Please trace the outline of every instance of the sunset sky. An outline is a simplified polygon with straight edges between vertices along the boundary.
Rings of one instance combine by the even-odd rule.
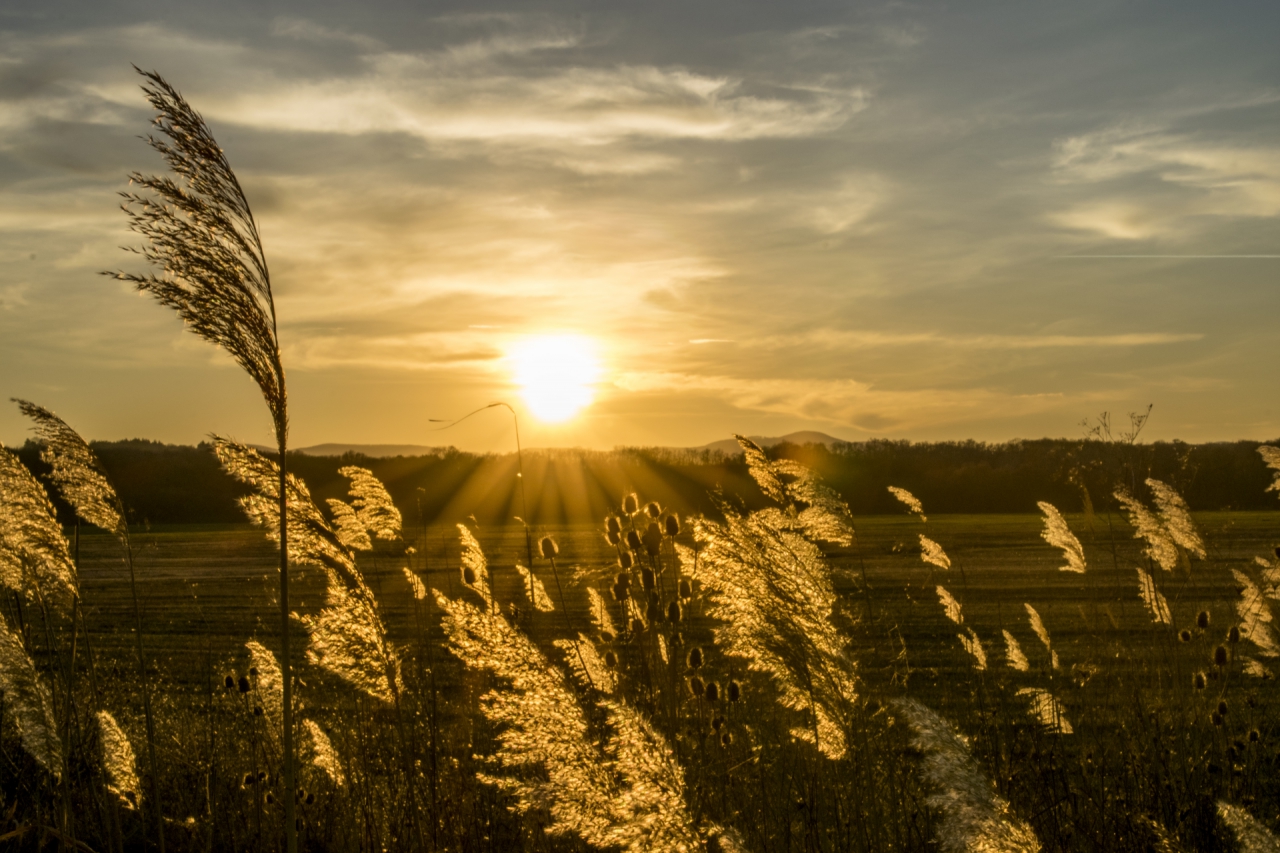
[[[290,394],[293,442],[453,444],[469,450],[510,450],[511,416],[494,409],[444,432],[432,424],[501,399],[518,408],[525,445],[699,445],[740,432],[771,435],[812,428],[841,438],[980,439],[1079,435],[1081,419],[1155,406],[1148,436],[1196,441],[1280,436],[1280,4],[1164,2],[704,3],[166,3],[5,2],[0,30],[0,392],[50,406],[88,436],[194,443],[212,431],[266,443],[271,425],[255,385],[220,351],[184,331],[173,313],[96,272],[145,269],[118,247],[138,244],[117,204],[129,171],[161,172],[162,162],[140,139],[151,117],[130,63],[160,72],[203,113],[247,190],[272,266]],[[533,340],[566,339],[591,402],[559,425],[542,421],[517,383]],[[15,407],[0,408],[0,441],[20,444],[27,432]]]

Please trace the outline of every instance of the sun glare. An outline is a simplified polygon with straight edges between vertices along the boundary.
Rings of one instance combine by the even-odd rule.
[[[515,381],[520,388],[522,396],[533,415],[541,421],[553,423],[563,422],[591,403],[594,396],[594,385],[601,373],[594,342],[585,337],[574,335],[557,335],[530,338],[520,341],[509,352]]]

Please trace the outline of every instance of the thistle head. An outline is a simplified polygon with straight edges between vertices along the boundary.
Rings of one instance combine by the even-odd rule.
[[[618,661],[617,655],[614,651],[610,650],[605,652],[603,659],[604,663],[608,668],[613,669],[617,667]]]
[[[1227,665],[1228,661],[1228,652],[1225,646],[1220,645],[1215,648],[1213,655],[1213,661],[1216,666],[1223,667]]]
[[[224,675],[224,688],[229,690],[236,687],[236,681],[235,677],[231,674]]]
[[[1179,632],[1179,640],[1182,642],[1191,642],[1192,636],[1190,630],[1184,629]]]
[[[1229,643],[1234,644],[1238,643],[1240,640],[1240,628],[1234,624],[1229,630],[1227,637]]]
[[[1200,630],[1204,630],[1208,628],[1210,623],[1210,613],[1206,610],[1202,610],[1197,614],[1196,625]]]
[[[547,536],[542,538],[540,545],[541,555],[546,559],[553,559],[559,552],[558,546],[552,537]]]
[[[621,530],[620,520],[615,515],[608,515],[605,520],[605,528],[607,533],[612,534],[620,534]]]
[[[635,493],[630,493],[624,497],[622,504],[622,510],[626,515],[631,516],[637,512],[639,507],[638,498]]]
[[[720,697],[720,685],[716,682],[713,681],[706,684],[704,695],[708,702],[717,702]]]
[[[728,682],[727,695],[728,701],[736,703],[741,699],[741,688],[738,682],[734,681]]]
[[[692,669],[696,670],[702,667],[704,660],[703,650],[699,647],[695,647],[689,651],[687,658],[688,666]]]
[[[688,679],[687,684],[690,693],[696,698],[702,698],[705,692],[705,685],[701,678],[695,675]]]
[[[664,523],[666,535],[673,538],[679,535],[681,527],[679,519],[677,515],[673,513],[667,516]]]
[[[662,510],[657,502],[650,502],[645,506],[645,511],[649,518],[657,520],[661,516]]]
[[[641,572],[642,584],[645,591],[650,592],[654,591],[656,586],[656,576],[652,569],[644,567]]]
[[[680,579],[678,587],[679,598],[686,599],[692,598],[692,587],[688,579]]]
[[[1202,672],[1196,672],[1193,677],[1193,688],[1198,691],[1206,689],[1206,675]]]
[[[643,546],[640,536],[634,529],[627,531],[625,539],[627,546],[631,551],[638,552]]]
[[[681,622],[682,614],[680,605],[678,601],[672,601],[667,608],[667,620],[673,624]]]

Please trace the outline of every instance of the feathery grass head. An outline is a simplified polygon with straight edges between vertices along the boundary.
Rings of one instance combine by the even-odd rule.
[[[827,487],[815,473],[805,466],[789,459],[769,460],[762,448],[739,434],[737,440],[743,449],[749,472],[766,495],[777,504],[789,521],[790,526],[810,540],[849,546],[854,538],[851,517],[847,506],[834,491]],[[784,518],[777,518],[774,523],[781,523]]]
[[[129,740],[115,719],[109,712],[102,710],[97,715],[99,734],[103,757],[103,764],[107,779],[107,789],[121,799],[122,803],[130,808],[135,808],[140,804],[142,793],[136,770],[135,753]]]
[[[927,522],[927,518],[924,514],[923,507],[920,501],[910,492],[905,489],[893,486],[889,486],[888,491],[912,513],[918,515],[922,522]]]
[[[960,603],[943,587],[939,585],[936,588],[936,592],[943,607],[946,617],[956,624],[962,624],[964,620]]]
[[[949,557],[938,543],[920,533],[919,538],[921,549],[921,554],[923,562],[948,571],[952,565]]]
[[[427,591],[426,587],[420,578],[412,571],[407,567],[403,567],[402,571],[410,587],[415,599],[420,601],[426,599]]]
[[[251,666],[258,671],[255,678],[258,697],[271,728],[272,736],[278,740],[283,737],[283,676],[275,655],[258,641],[250,640],[245,645],[249,653]]]
[[[1041,535],[1046,542],[1062,551],[1067,563],[1059,568],[1062,571],[1082,573],[1087,569],[1082,546],[1078,539],[1070,530],[1060,512],[1051,504],[1042,501],[1037,504],[1044,514],[1044,529]]]
[[[321,773],[336,787],[342,787],[345,783],[345,775],[340,757],[333,746],[329,737],[318,724],[309,719],[303,719],[300,728],[300,754],[305,764],[311,766]]]
[[[1265,491],[1275,491],[1280,494],[1280,447],[1268,445],[1260,445],[1257,449],[1264,462],[1273,472],[1273,482]]]
[[[1030,712],[1045,728],[1054,733],[1061,734],[1073,734],[1073,728],[1064,715],[1062,706],[1054,696],[1044,689],[1038,688],[1022,688],[1017,691],[1017,695],[1028,698],[1031,704]]]
[[[1051,656],[1051,667],[1055,670],[1060,668],[1057,654],[1053,649],[1050,635],[1038,611],[1028,603],[1024,603],[1024,607],[1028,615],[1030,626]]]
[[[399,538],[401,533],[402,517],[382,482],[367,469],[355,466],[344,466],[337,472],[351,482],[348,491],[352,499],[351,504],[362,527],[375,538],[390,541]]]
[[[1006,642],[1006,656],[1009,667],[1021,672],[1029,672],[1029,664],[1028,660],[1023,652],[1019,643],[1012,633],[1007,630],[1003,630],[1003,635]]]
[[[161,154],[178,179],[132,173],[130,182],[147,192],[122,192],[131,230],[145,238],[146,246],[133,250],[161,274],[106,273],[121,281],[128,281],[174,310],[197,335],[227,350],[258,385],[271,412],[278,442],[283,441],[287,428],[286,397],[278,343],[270,276],[257,225],[243,192],[223,152],[204,121],[174,88],[156,73],[138,71],[145,79],[142,89],[157,113],[153,125],[163,138],[148,136],[148,143]]]
[[[1280,840],[1269,830],[1242,807],[1218,800],[1217,809],[1219,817],[1231,830],[1235,836],[1242,853],[1275,853],[1280,850]]]
[[[1183,498],[1173,489],[1163,482],[1149,478],[1145,482],[1151,488],[1163,527],[1170,538],[1187,552],[1203,559],[1207,556],[1203,541],[1190,515],[1189,508]]]
[[[63,763],[63,748],[54,714],[54,707],[52,694],[25,649],[20,635],[0,622],[0,694],[3,694],[5,715],[16,725],[23,748],[49,773],[57,779],[61,779]]]
[[[1117,490],[1114,495],[1127,511],[1130,523],[1134,529],[1134,538],[1142,539],[1147,543],[1143,553],[1165,571],[1173,571],[1179,560],[1176,544],[1160,520],[1123,488]]]
[[[965,650],[974,658],[974,668],[979,671],[986,671],[988,662],[985,650],[975,632],[970,628],[966,627],[967,634],[958,634],[957,636]]]
[[[24,400],[15,399],[22,413],[34,422],[37,437],[43,444],[40,458],[52,468],[50,475],[63,497],[85,521],[119,536],[126,532],[123,507],[103,468],[85,440],[73,429],[49,410]]]
[[[358,586],[348,587],[330,571],[324,608],[318,614],[301,617],[310,634],[310,643],[306,654],[308,661],[333,673],[367,695],[389,704],[403,691],[399,653],[389,638],[372,592],[361,579]]]
[[[1166,598],[1158,591],[1153,577],[1141,568],[1136,568],[1140,586],[1139,592],[1152,618],[1153,622],[1161,624],[1172,624],[1172,616]]]
[[[1240,622],[1239,626],[1233,625],[1228,632],[1234,631],[1238,641],[1242,626],[1245,635],[1252,644],[1257,647],[1259,653],[1266,657],[1280,657],[1280,646],[1272,628],[1273,614],[1265,596],[1249,575],[1238,569],[1232,569],[1232,575],[1241,591],[1236,603],[1237,614]]]
[[[593,642],[585,634],[580,634],[577,640],[558,639],[553,642],[555,646],[565,652],[565,660],[573,674],[584,687],[596,689],[606,694],[614,693],[617,685],[616,677],[612,667],[607,666]]]
[[[461,569],[463,583],[477,593],[490,608],[494,605],[489,583],[489,575],[486,558],[476,538],[464,524],[457,524],[461,540]]]
[[[522,578],[525,594],[533,607],[537,610],[543,612],[550,612],[554,610],[554,605],[546,591],[543,583],[531,570],[517,562],[516,567]]]
[[[967,741],[945,720],[933,711],[915,700],[898,700],[893,706],[913,730],[912,745],[923,753],[924,777],[934,791],[925,802],[939,812],[937,842],[944,853],[1037,853],[1041,845],[1031,828],[1012,814],[1009,803],[999,796],[971,755]]]
[[[11,590],[30,597],[41,596],[60,610],[78,591],[78,573],[69,552],[68,544],[49,497],[44,488],[14,454],[0,444],[0,583]]]

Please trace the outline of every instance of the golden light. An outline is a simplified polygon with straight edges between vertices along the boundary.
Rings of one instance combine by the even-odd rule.
[[[595,384],[601,372],[594,342],[584,336],[574,335],[555,335],[527,338],[517,343],[509,351],[515,381],[521,390],[521,394],[533,415],[541,421],[555,423],[567,420],[592,402]]]

